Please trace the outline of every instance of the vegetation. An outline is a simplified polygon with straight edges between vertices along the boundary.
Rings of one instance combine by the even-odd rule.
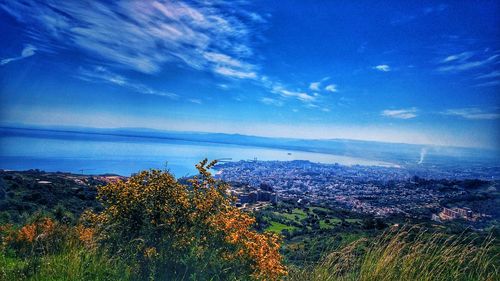
[[[492,229],[489,236],[462,229],[454,234],[433,226],[411,223],[412,227],[403,225],[401,221],[391,219],[383,220],[322,206],[307,206],[285,201],[254,214],[256,218],[236,208],[233,199],[228,195],[227,184],[213,179],[208,171],[215,164],[205,160],[198,164],[199,175],[188,180],[178,181],[169,172],[154,170],[141,172],[125,181],[107,183],[96,190],[97,201],[90,202],[87,196],[80,196],[84,201],[75,208],[65,203],[45,202],[42,212],[34,212],[29,216],[16,214],[14,209],[6,209],[13,223],[0,224],[0,280],[287,280],[499,280],[499,249],[497,229]],[[24,198],[29,192],[4,189],[9,193],[7,199]],[[71,190],[66,192],[73,203],[78,197]],[[80,216],[82,206],[91,206]],[[10,178],[13,183],[20,184],[19,178]],[[59,211],[61,205],[71,211]],[[285,239],[283,244],[279,234],[283,234]]]
[[[47,173],[37,170],[30,170],[22,172],[12,171],[8,172],[4,171],[0,171],[0,224],[8,223],[23,224],[27,223],[30,217],[37,213],[41,213],[47,216],[51,216],[59,220],[63,219],[68,222],[75,223],[79,216],[85,209],[98,207],[98,202],[95,200],[97,192],[96,187],[107,183],[99,180],[95,177],[80,177],[76,175],[61,173]]]
[[[125,275],[137,280],[188,280],[222,280],[245,279],[259,279],[272,280],[279,279],[287,273],[281,259],[279,235],[271,233],[260,233],[252,229],[255,219],[234,207],[233,199],[227,195],[227,184],[213,179],[208,171],[215,163],[205,160],[197,165],[200,175],[191,179],[189,185],[180,184],[170,173],[156,170],[142,172],[124,181],[115,182],[99,188],[97,197],[103,207],[101,211],[87,211],[82,215],[79,225],[73,227],[57,223],[48,218],[42,218],[17,229],[11,225],[3,226],[1,231],[2,247],[2,277],[12,280],[25,279],[41,280],[52,279],[65,274],[58,270],[76,270],[67,276],[93,276],[98,280],[102,279],[113,280],[114,272],[111,266],[94,273],[81,263],[97,264],[103,259],[125,269]]]
[[[494,239],[490,236],[478,245],[466,237],[445,235],[437,232],[429,233],[424,229],[417,227],[402,227],[392,228],[376,239],[371,241],[364,239],[358,240],[339,250],[325,255],[322,260],[317,263],[298,268],[293,268],[290,272],[289,280],[319,280],[323,281],[336,280],[398,280],[497,280],[500,276],[498,270],[498,248],[493,245]]]

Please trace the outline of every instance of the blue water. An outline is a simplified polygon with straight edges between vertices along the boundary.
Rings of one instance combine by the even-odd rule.
[[[103,135],[92,135],[64,132],[53,132],[18,130],[3,130],[0,135],[0,169],[18,170],[37,169],[53,172],[57,171],[78,173],[93,174],[113,173],[127,176],[138,171],[151,168],[162,169],[167,168],[178,177],[196,173],[194,165],[204,158],[213,159],[230,158],[234,161],[252,159],[256,158],[260,160],[306,160],[323,163],[337,163],[347,165],[390,165],[389,163],[336,155],[245,146],[163,139],[153,139],[137,137],[127,137]]]

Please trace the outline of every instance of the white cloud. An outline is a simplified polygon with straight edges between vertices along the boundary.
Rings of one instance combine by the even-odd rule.
[[[213,69],[216,73],[233,78],[237,78],[244,79],[246,78],[251,79],[255,79],[258,75],[253,71],[252,71],[255,67],[252,65],[241,61],[224,54],[211,52],[205,52],[204,55],[205,59],[214,64]]]
[[[252,12],[251,12],[249,13],[248,14],[248,15],[253,21],[263,23],[267,22],[266,19],[265,19],[260,15],[256,13]]]
[[[432,6],[424,8],[424,14],[438,13],[442,12],[447,9],[448,6],[444,4],[440,4],[436,6]]]
[[[199,104],[200,104],[201,106],[202,102],[200,99],[196,99],[192,98],[194,99],[188,99],[188,101],[192,103]]]
[[[303,105],[305,106],[304,107],[312,109],[317,109],[321,107],[313,103],[307,103]]]
[[[334,93],[332,92],[336,92],[338,91],[337,86],[336,84],[331,84],[327,86],[326,85],[325,90]]]
[[[308,103],[312,102],[317,98],[304,92],[300,92],[292,91],[286,89],[279,85],[273,87],[272,91],[282,96],[282,97],[291,98],[295,98],[303,102]]]
[[[440,62],[445,63],[446,63],[454,61],[464,61],[468,59],[473,56],[473,53],[471,52],[462,52],[462,53],[451,55],[445,58]]]
[[[282,106],[283,104],[283,102],[275,99],[265,97],[260,100],[260,101],[265,104],[267,105]]]
[[[500,80],[495,80],[491,81],[477,84],[476,83],[475,87],[488,87],[493,86],[500,85]]]
[[[460,72],[482,67],[499,61],[500,55],[497,54],[488,56],[481,59],[471,60],[471,58],[475,55],[471,52],[465,52],[458,54],[449,56],[444,59],[440,62],[441,66],[437,68],[437,71],[442,72]]]
[[[26,25],[28,35],[54,50],[62,48],[82,50],[93,58],[101,59],[112,65],[145,73],[158,73],[166,63],[180,64],[198,70],[207,70],[230,78],[251,79],[256,78],[255,66],[247,61],[252,57],[251,41],[257,23],[263,20],[256,14],[248,14],[238,3],[230,2],[209,3],[208,1],[112,1],[65,1],[53,2],[29,0],[23,2],[15,1],[8,1],[0,7]],[[249,21],[242,21],[243,16]]]
[[[449,109],[443,112],[440,113],[444,115],[457,116],[465,119],[474,120],[488,120],[499,119],[500,117],[500,113],[492,112],[488,112],[478,108],[460,108],[456,109]]]
[[[169,92],[156,90],[149,87],[143,84],[139,83],[135,83],[120,75],[109,71],[106,67],[98,66],[91,70],[82,68],[81,68],[77,76],[80,79],[90,82],[106,83],[122,87],[137,93],[150,95],[154,95],[166,97],[172,99],[177,99],[179,95]]]
[[[382,65],[378,65],[374,67],[373,68],[380,71],[385,72],[389,72],[391,69],[389,65],[383,64]]]
[[[309,88],[310,90],[314,91],[318,91],[320,90],[319,86],[320,88],[320,83],[322,82],[312,82],[311,84],[310,82]]]
[[[495,78],[500,77],[500,71],[495,71],[485,74],[479,75],[474,79],[482,79]]]
[[[253,79],[257,77],[257,74],[254,72],[247,72],[234,69],[229,67],[222,66],[218,66],[214,68],[214,72],[215,72],[222,75],[234,78],[238,78],[242,79],[247,78]]]
[[[312,91],[320,91],[321,84],[326,81],[330,79],[330,77],[329,76],[325,76],[327,77],[323,77],[320,81],[315,82],[311,82],[309,86],[309,89]]]
[[[295,93],[297,98],[302,101],[307,102],[314,101],[315,99],[315,97],[307,94],[308,93]]]
[[[411,119],[417,117],[417,114],[416,114],[418,110],[415,108],[410,108],[406,109],[402,109],[390,110],[391,109],[383,110],[381,113],[382,116],[399,119]]]
[[[205,52],[203,55],[208,61],[213,62],[219,65],[226,65],[236,67],[240,67],[244,64],[242,62],[227,55],[219,53],[209,52]]]
[[[28,44],[23,48],[23,49],[20,56],[9,58],[2,59],[0,62],[0,65],[4,65],[8,63],[26,58],[34,55],[37,50],[37,48],[32,45]]]

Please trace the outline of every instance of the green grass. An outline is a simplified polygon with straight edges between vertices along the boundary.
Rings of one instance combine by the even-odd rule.
[[[320,228],[323,229],[330,229],[334,227],[335,226],[331,223],[326,223],[325,220],[321,220],[320,223]]]
[[[285,280],[294,281],[364,281],[381,280],[392,281],[435,280],[439,281],[464,280],[500,280],[498,269],[499,261],[498,242],[492,237],[477,241],[467,235],[452,236],[434,232],[429,232],[424,228],[394,228],[374,239],[360,238],[360,234],[350,234],[343,236],[344,246],[325,252],[319,262],[311,261],[299,266],[289,265],[290,274]],[[13,255],[7,252],[0,252],[0,280],[24,280],[37,281],[46,280],[53,281],[74,280],[78,281],[91,280],[133,280],[132,269],[113,259],[87,250],[80,245],[69,243],[64,249],[56,254],[23,257]],[[276,232],[295,228],[272,221],[270,230]],[[302,248],[305,252],[314,246],[314,242]],[[241,276],[242,280],[250,280],[249,276]]]
[[[297,208],[296,208],[291,212],[298,215],[299,215],[299,217],[305,218],[307,215],[305,211],[304,213],[304,210]]]
[[[331,212],[331,210],[323,207],[309,207],[309,209],[312,213],[313,210],[318,210],[326,212],[329,212],[327,213]]]
[[[450,236],[435,232],[431,234],[424,229],[412,228],[391,229],[373,241],[362,239],[327,254],[317,263],[313,263],[300,267],[292,267],[288,279],[292,281],[350,281],[358,280],[362,281],[381,280],[392,281],[435,280],[439,281],[464,280],[500,280],[498,265],[498,245],[492,236],[481,242],[472,240],[464,236]]]
[[[113,260],[88,251],[79,247],[73,247],[67,249],[60,253],[52,255],[46,255],[39,257],[30,256],[25,258],[19,257],[12,257],[4,253],[0,253],[0,280],[45,280],[59,280],[78,281],[93,280],[97,281],[106,280],[130,280],[130,273],[126,267]]]
[[[341,220],[337,218],[332,218],[327,220],[329,221],[327,223],[326,220],[320,220],[320,228],[325,229],[331,229],[335,227],[335,225],[337,225],[341,223]]]
[[[293,213],[279,212],[273,212],[274,215],[280,216],[284,218],[292,221],[299,222],[302,220],[307,218],[307,214],[301,209],[296,208],[291,212]]]
[[[297,228],[293,226],[288,226],[284,224],[278,222],[272,221],[271,223],[270,221],[270,226],[266,228],[266,231],[269,231],[277,233],[281,233],[282,230],[286,229],[290,231],[294,230]]]

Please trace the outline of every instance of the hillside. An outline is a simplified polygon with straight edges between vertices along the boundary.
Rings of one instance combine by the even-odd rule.
[[[28,171],[0,171],[0,223],[25,223],[29,217],[36,213],[42,213],[54,215],[59,219],[63,218],[68,219],[74,223],[83,211],[89,208],[94,208],[99,206],[96,200],[97,191],[97,187],[104,185],[111,181],[119,179],[123,177],[113,175],[93,176],[81,175],[66,173],[49,173],[37,170],[30,170]]]
[[[283,260],[288,269],[288,280],[371,280],[379,278],[381,274],[377,268],[388,268],[386,280],[418,280],[430,277],[434,280],[458,280],[448,278],[453,275],[461,280],[476,280],[480,276],[485,280],[495,280],[498,276],[499,248],[497,228],[486,232],[477,232],[458,224],[437,225],[422,221],[393,217],[381,219],[371,216],[323,206],[299,205],[295,202],[281,202],[254,213],[256,220],[254,228],[261,232],[284,234],[281,249]],[[98,186],[113,186],[118,178],[112,175],[104,176],[91,176],[62,173],[48,173],[34,170],[25,172],[1,171],[0,203],[2,223],[1,236],[4,242],[28,230],[27,226],[34,225],[33,230],[52,238],[34,243],[47,250],[25,252],[21,236],[17,236],[17,243],[2,249],[0,277],[16,280],[42,280],[66,278],[73,275],[74,280],[106,280],[110,275],[115,280],[134,280],[145,273],[134,273],[135,258],[128,257],[124,260],[118,256],[106,259],[101,252],[87,252],[85,244],[98,242],[77,242],[90,234],[78,219],[85,209],[93,209],[98,212],[105,211],[109,203],[101,204],[96,198]],[[244,280],[252,278],[250,273],[242,277],[214,275],[202,268],[198,273],[192,272],[190,276],[200,281],[211,275],[217,280]],[[203,260],[199,261],[211,266],[223,264],[222,260]],[[186,280],[186,276],[174,275],[176,280]],[[53,266],[36,268],[41,264],[51,264]],[[162,273],[151,278],[161,279]],[[79,224],[73,237],[73,227]],[[418,256],[411,254],[417,248]],[[420,271],[413,270],[417,264]],[[130,226],[129,222],[124,221],[126,227]],[[464,260],[471,261],[464,265]],[[183,180],[184,185],[190,182]],[[140,213],[146,210],[137,209]],[[101,264],[107,265],[104,269]]]

